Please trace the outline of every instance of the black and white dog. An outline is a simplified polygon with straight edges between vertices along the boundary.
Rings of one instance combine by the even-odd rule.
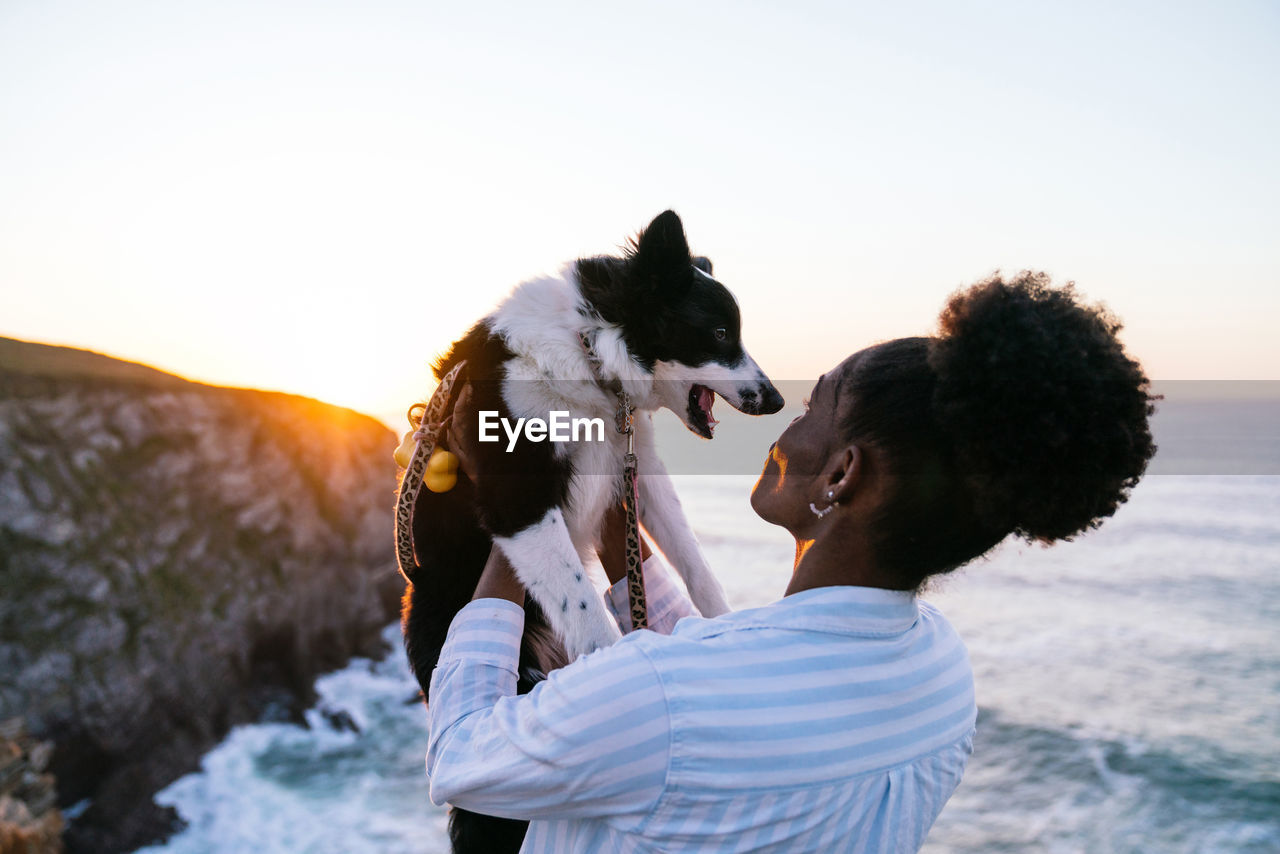
[[[526,692],[549,670],[620,637],[583,567],[599,545],[599,529],[606,509],[620,501],[626,437],[614,429],[621,390],[635,407],[634,444],[639,463],[640,522],[683,578],[695,605],[708,617],[729,610],[722,589],[706,565],[668,475],[654,448],[652,414],[662,406],[675,412],[692,432],[709,439],[716,425],[711,406],[717,393],[742,413],[767,414],[781,410],[783,398],[741,345],[739,309],[732,294],[712,276],[711,262],[691,255],[679,216],[667,210],[638,235],[624,255],[584,258],[566,265],[559,274],[524,282],[434,365],[441,378],[461,360],[472,389],[472,408],[515,424],[519,418],[550,420],[554,411],[602,421],[605,429],[578,434],[578,441],[556,442],[511,438],[498,431],[499,441],[475,443],[473,466],[449,493],[420,492],[413,513],[413,537],[419,566],[403,599],[403,627],[408,657],[425,694],[453,615],[470,600],[492,544],[500,547],[529,593],[518,690]],[[518,848],[525,824],[455,811],[450,826],[456,850],[504,850],[504,832]]]

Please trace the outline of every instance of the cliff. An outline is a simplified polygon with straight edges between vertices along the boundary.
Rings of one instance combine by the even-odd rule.
[[[70,851],[123,852],[171,831],[174,817],[151,802],[152,793],[198,765],[199,757],[234,724],[260,717],[266,709],[294,715],[308,700],[313,679],[356,654],[377,654],[379,630],[395,616],[401,586],[393,556],[394,435],[378,421],[351,411],[289,395],[200,385],[155,370],[86,352],[0,339],[0,719],[22,717],[33,737],[53,743],[48,769],[56,776],[59,805],[82,804],[64,837]]]

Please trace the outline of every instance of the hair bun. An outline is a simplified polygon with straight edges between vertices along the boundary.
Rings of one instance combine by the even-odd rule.
[[[957,465],[984,525],[1044,541],[1065,539],[1097,525],[1125,501],[1155,450],[1147,420],[1153,409],[1148,379],[1139,364],[1126,354],[1116,335],[1122,324],[1103,307],[1081,304],[1072,283],[1053,289],[1046,273],[1022,272],[1009,283],[996,276],[952,295],[940,317],[940,333],[930,347],[929,362],[937,377],[933,405],[937,422],[948,435]]]

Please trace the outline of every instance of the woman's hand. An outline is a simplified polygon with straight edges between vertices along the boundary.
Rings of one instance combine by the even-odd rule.
[[[440,435],[440,444],[459,458],[459,472],[473,480],[477,473],[476,466],[478,458],[476,445],[478,441],[476,421],[477,414],[473,405],[473,390],[470,382],[466,382],[459,391],[451,413],[445,420],[444,429]]]
[[[440,445],[455,454],[459,461],[459,475],[475,479],[478,456],[476,449],[476,413],[473,407],[473,390],[469,382],[463,385],[456,398],[452,413],[445,421],[445,428],[441,434]],[[497,545],[493,545],[487,562],[471,599],[496,598],[506,599],[520,606],[524,605],[526,592],[510,563]]]
[[[605,572],[611,584],[616,583],[625,577],[627,572],[626,555],[626,512],[623,504],[619,501],[607,510],[602,521],[601,542],[599,557]],[[640,538],[642,559],[647,560],[651,553],[647,539],[641,533]]]
[[[513,568],[499,547],[495,544],[491,548],[490,556],[485,566],[474,593],[472,599],[497,598],[505,599],[523,607],[525,602],[526,590],[516,575]]]

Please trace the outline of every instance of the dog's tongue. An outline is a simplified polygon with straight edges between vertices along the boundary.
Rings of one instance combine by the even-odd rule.
[[[714,417],[712,412],[715,396],[713,391],[704,386],[700,386],[699,393],[699,406],[705,412],[709,426],[713,426],[719,423]]]

